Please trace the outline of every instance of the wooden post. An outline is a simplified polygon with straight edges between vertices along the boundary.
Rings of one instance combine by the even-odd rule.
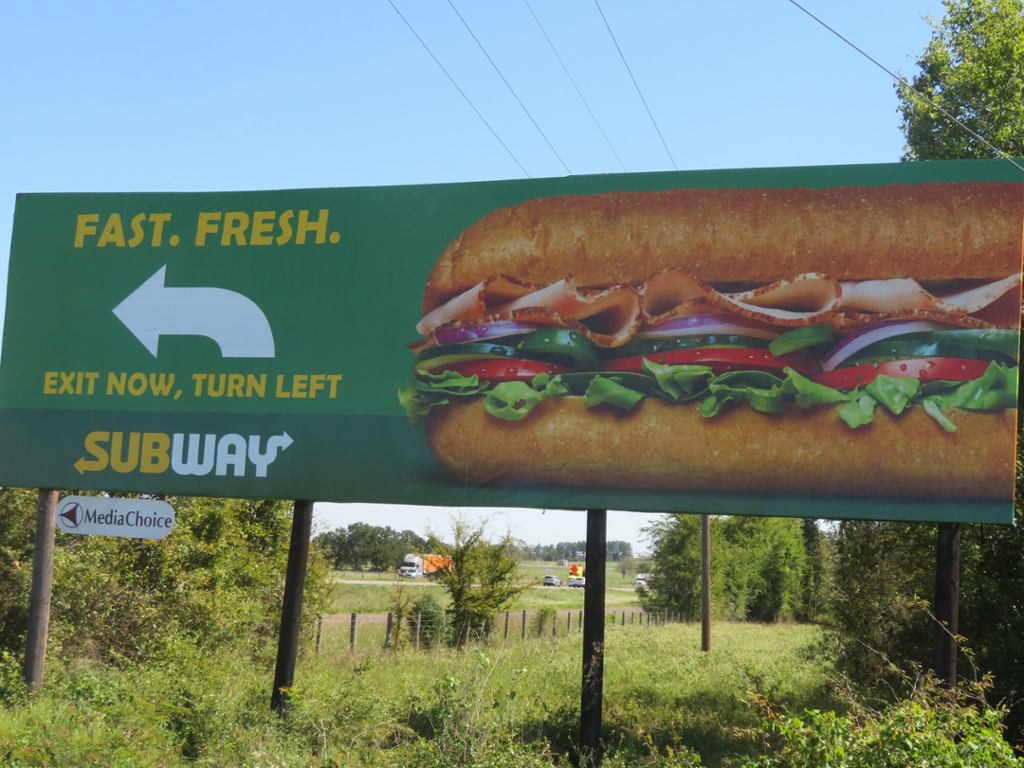
[[[353,612],[351,615],[350,632],[350,651],[354,651],[356,646],[357,620],[357,613]]]
[[[526,637],[527,611],[524,609],[522,612],[521,637],[521,641],[525,641]]]
[[[390,649],[391,645],[391,639],[393,623],[393,614],[388,611],[386,623],[386,631],[384,645],[384,650],[386,651]]]
[[[936,675],[949,687],[954,687],[956,683],[958,616],[960,545],[960,523],[939,523],[936,547],[936,581],[934,606],[936,623],[934,631],[933,664]]]
[[[504,636],[503,640],[507,642],[509,631],[510,612],[505,610]]]
[[[421,613],[416,613],[416,626],[415,643],[415,647],[416,651],[420,651],[421,624],[422,620]]]
[[[37,496],[36,519],[36,530],[33,549],[32,573],[26,646],[23,674],[28,690],[36,690],[41,686],[43,679],[51,603],[55,538],[55,512],[59,495],[57,490],[40,489]]]
[[[701,617],[702,639],[702,651],[706,653],[711,651],[711,588],[710,565],[710,515],[704,514],[701,521],[702,545],[701,563],[702,567],[702,585],[701,592],[702,608]]]
[[[580,753],[582,760],[590,760],[588,764],[595,767],[600,765],[602,754],[601,734],[603,699],[603,676],[607,542],[607,510],[590,509],[587,518],[587,579],[585,588],[583,642],[583,667],[581,701]]]
[[[272,709],[285,716],[288,710],[288,690],[293,686],[295,666],[297,660],[304,587],[307,567],[313,505],[313,501],[297,500],[294,504],[293,517],[284,591],[277,658],[271,703]]]
[[[321,647],[322,635],[324,616],[321,614],[319,618],[316,637],[316,641],[315,652],[319,655],[321,651]]]

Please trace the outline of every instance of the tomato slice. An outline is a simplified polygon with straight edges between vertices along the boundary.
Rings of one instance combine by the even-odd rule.
[[[716,375],[731,371],[750,370],[760,370],[781,374],[784,368],[789,367],[805,375],[813,376],[821,371],[821,365],[817,358],[803,352],[794,352],[778,356],[772,354],[766,349],[709,347],[698,349],[675,350],[640,356],[608,359],[604,362],[607,371],[641,372],[643,358],[659,364],[678,365],[708,365]]]
[[[881,374],[895,377],[910,378],[918,378],[924,381],[930,380],[967,381],[979,378],[987,371],[991,361],[960,358],[921,358],[872,363],[837,369],[813,377],[813,382],[838,389],[851,389],[871,383]]]
[[[487,360],[459,362],[449,364],[431,373],[440,373],[447,370],[453,371],[467,377],[476,375],[483,381],[494,383],[509,381],[524,381],[528,382],[541,373],[547,373],[554,375],[574,372],[570,368],[540,361],[517,359],[502,359],[492,358]]]

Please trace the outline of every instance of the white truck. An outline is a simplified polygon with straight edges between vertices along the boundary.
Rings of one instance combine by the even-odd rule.
[[[424,558],[413,553],[405,554],[397,575],[406,578],[419,578],[423,576]]]

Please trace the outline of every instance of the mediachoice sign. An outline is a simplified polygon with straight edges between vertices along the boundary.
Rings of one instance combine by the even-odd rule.
[[[86,535],[100,535],[133,538],[158,539],[166,537],[174,527],[175,517],[173,509],[168,502],[157,499],[139,499],[108,497],[68,496],[61,499],[56,509],[56,525],[62,531],[69,534]]]
[[[134,492],[466,506],[526,506],[982,522],[1012,522],[1024,187],[1007,162],[965,162],[617,175],[408,187],[211,193],[21,194],[16,205],[0,383],[0,484]]]

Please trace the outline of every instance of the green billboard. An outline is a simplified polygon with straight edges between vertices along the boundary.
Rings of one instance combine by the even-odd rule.
[[[71,489],[459,506],[516,506],[994,522],[1011,522],[1024,192],[1007,163],[969,162],[614,175],[425,186],[208,193],[24,194],[16,201],[0,379],[0,484]]]

